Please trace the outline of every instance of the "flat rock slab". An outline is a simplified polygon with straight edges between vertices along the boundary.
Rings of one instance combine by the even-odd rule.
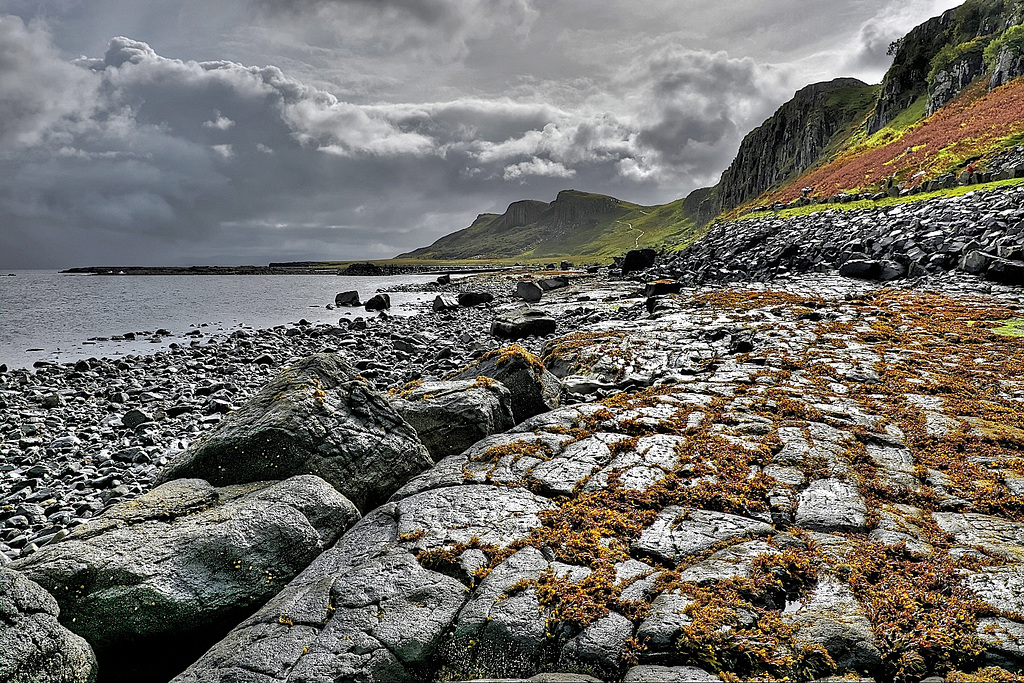
[[[942,530],[954,536],[958,543],[967,546],[978,546],[995,555],[1019,562],[1024,561],[1024,524],[992,516],[973,513],[946,513],[938,512],[933,515],[936,522]]]
[[[59,608],[57,602],[41,587],[16,571],[0,566],[0,679],[6,683],[92,683],[96,680],[97,664],[93,651],[84,639],[65,628],[58,622]]]
[[[623,679],[623,683],[719,683],[721,679],[717,676],[699,668],[684,666],[671,667],[655,665],[643,665],[630,668]]]
[[[735,538],[767,536],[774,532],[773,526],[763,522],[731,514],[671,506],[663,510],[632,546],[633,551],[655,557],[668,563],[677,564],[687,558],[709,549],[718,542]]]
[[[824,479],[813,482],[799,494],[795,523],[799,527],[816,531],[829,532],[865,532],[867,523],[867,510],[865,502],[853,484],[836,479]]]
[[[308,474],[284,481],[217,488],[202,480],[177,480],[161,486],[135,500],[117,505],[105,514],[80,526],[65,539],[15,564],[19,570],[51,592],[60,604],[62,622],[94,645],[101,663],[109,661],[124,680],[166,680],[214,642],[241,618],[273,596],[360,517],[353,504],[323,480]]]
[[[506,431],[514,426],[510,392],[501,382],[487,378],[483,381],[471,380],[425,383],[391,400],[395,409],[416,431],[420,439],[435,460],[451,454],[460,453],[485,437]]]
[[[819,581],[810,595],[787,606],[783,613],[784,620],[798,627],[796,637],[798,641],[819,645],[825,648],[841,670],[880,672],[882,667],[881,654],[876,644],[871,623],[848,585],[830,577],[826,577]]]
[[[159,474],[156,484],[182,478],[200,478],[219,486],[280,479],[301,474],[314,474],[324,479],[365,512],[383,501],[413,476],[433,465],[433,461],[412,427],[399,416],[385,398],[334,354],[315,354],[285,369],[240,409],[224,418],[214,431],[190,447]]]

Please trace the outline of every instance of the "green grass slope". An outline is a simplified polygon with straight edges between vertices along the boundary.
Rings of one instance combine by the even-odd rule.
[[[683,199],[660,206],[643,206],[601,195],[570,190],[559,193],[554,203],[517,202],[504,214],[481,214],[471,226],[441,238],[429,246],[400,255],[398,259],[437,260],[445,261],[468,260],[492,261],[572,258],[586,260],[606,260],[635,248],[659,248],[668,244],[688,243],[698,235],[696,223],[686,210]]]

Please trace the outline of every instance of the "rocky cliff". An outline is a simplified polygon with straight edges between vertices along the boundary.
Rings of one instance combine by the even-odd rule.
[[[771,187],[808,169],[820,159],[823,153],[862,122],[874,99],[874,88],[856,79],[842,78],[815,84],[803,88],[760,126],[745,137],[733,162],[723,174],[720,182],[701,203],[700,214],[711,218],[722,211],[732,209],[759,195]]]

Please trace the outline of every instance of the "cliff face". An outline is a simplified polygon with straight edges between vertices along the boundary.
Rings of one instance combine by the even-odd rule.
[[[951,100],[992,65],[985,64],[983,53],[988,43],[1008,28],[1021,22],[1024,17],[1024,3],[1019,0],[969,0],[963,4],[919,25],[898,42],[893,63],[883,80],[878,101],[868,123],[868,133],[874,133],[892,121],[902,111],[923,95],[928,95],[927,114],[932,114]]]
[[[757,196],[774,185],[813,166],[842,133],[850,131],[862,121],[874,100],[874,88],[856,79],[842,78],[805,87],[759,127],[745,137],[731,166],[723,174],[720,182],[713,190],[704,190],[694,194],[687,201],[702,223],[709,220],[722,211],[732,209]]]

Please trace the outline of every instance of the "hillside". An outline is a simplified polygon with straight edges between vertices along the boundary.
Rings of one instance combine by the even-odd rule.
[[[647,207],[600,195],[568,190],[559,193],[554,202],[524,201],[512,203],[503,214],[481,214],[470,227],[441,238],[431,245],[398,256],[404,258],[439,260],[486,259],[515,259],[573,257],[608,258],[630,248],[653,246],[668,240],[685,241],[695,233],[696,225],[685,209],[683,200],[660,206]]]
[[[735,216],[750,208],[792,202],[813,203],[851,194],[901,191],[916,192],[931,181],[948,187],[966,169],[995,172],[998,155],[1024,142],[1024,41],[1024,0],[971,0],[921,24],[891,46],[895,60],[880,85],[872,86],[848,77],[806,86],[742,141],[735,158],[716,186],[698,189],[683,199],[660,206],[641,206],[610,197],[571,190],[560,193],[554,202],[526,201],[513,203],[504,214],[482,214],[471,226],[399,257],[432,260],[479,259],[553,259],[561,257],[607,258],[636,247],[679,247],[689,245],[715,218]]]

